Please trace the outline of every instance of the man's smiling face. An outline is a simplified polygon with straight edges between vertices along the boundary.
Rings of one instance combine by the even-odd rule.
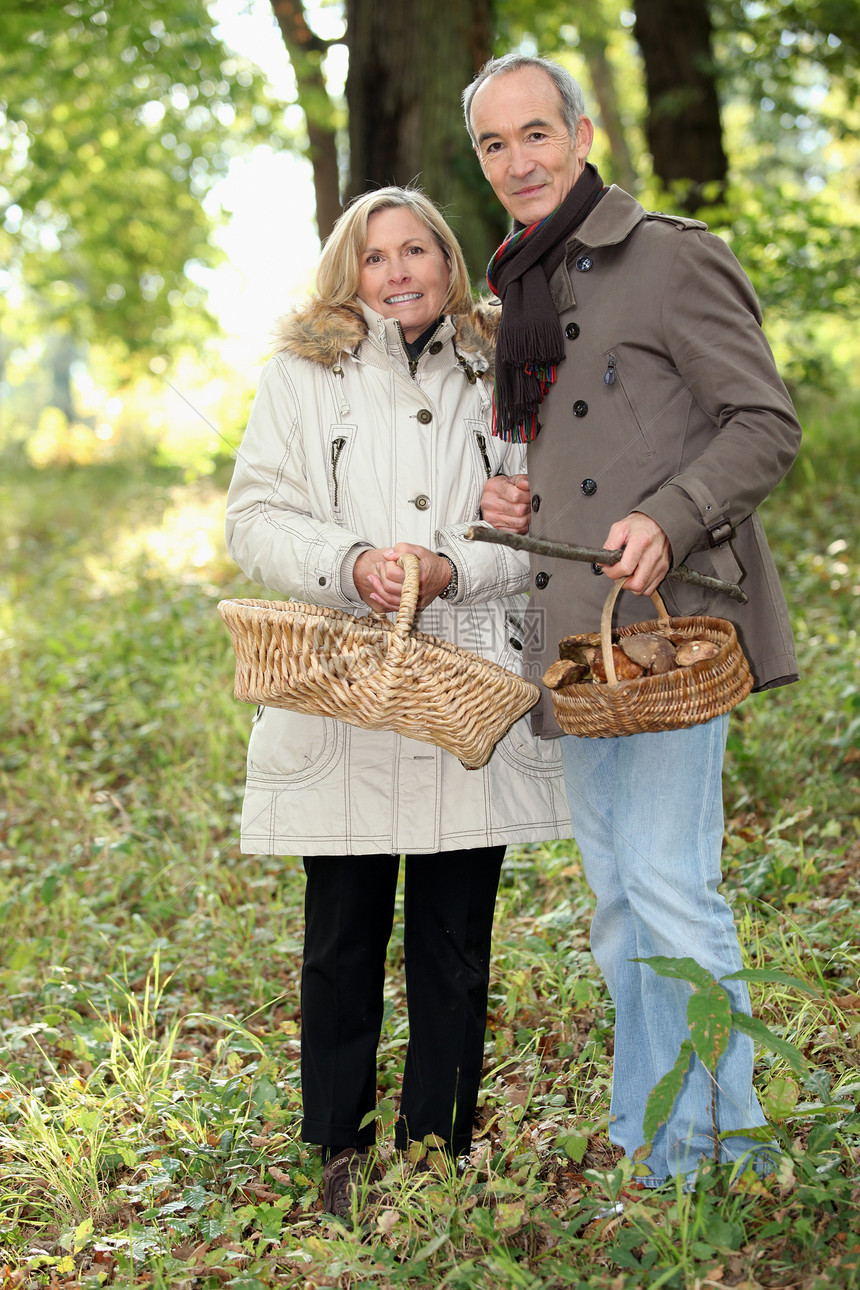
[[[490,77],[476,91],[471,104],[471,121],[481,166],[499,200],[516,221],[527,226],[544,218],[563,202],[582,172],[593,138],[593,128],[589,119],[581,116],[574,141],[564,120],[560,94],[550,76],[539,67],[528,67]]]

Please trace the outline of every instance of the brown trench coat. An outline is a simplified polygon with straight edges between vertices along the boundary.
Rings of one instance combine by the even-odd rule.
[[[674,561],[743,585],[750,599],[745,607],[724,596],[667,579],[660,588],[670,614],[710,614],[734,621],[759,690],[798,679],[787,607],[756,508],[786,474],[798,451],[801,429],[761,328],[761,313],[751,285],[726,244],[698,221],[648,213],[624,191],[613,186],[569,241],[566,258],[550,282],[566,341],[566,356],[540,412],[541,431],[527,453],[532,500],[531,536],[601,548],[612,522],[638,509],[657,521],[669,537]],[[531,555],[531,593],[526,622],[525,673],[536,680],[557,655],[558,641],[566,634],[596,630],[610,581],[590,565]],[[616,605],[616,623],[634,622],[656,616],[651,601],[622,593]],[[534,732],[548,738],[560,735],[546,691],[533,717]]]

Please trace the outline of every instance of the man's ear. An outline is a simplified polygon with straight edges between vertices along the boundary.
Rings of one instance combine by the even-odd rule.
[[[575,151],[578,159],[585,161],[592,147],[594,135],[594,127],[592,122],[587,116],[581,116],[577,126],[575,145]]]

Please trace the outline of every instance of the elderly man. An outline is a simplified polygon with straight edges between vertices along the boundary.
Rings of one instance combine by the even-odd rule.
[[[527,662],[539,677],[568,633],[596,630],[609,579],[627,578],[626,590],[649,596],[676,563],[743,584],[750,602],[741,608],[719,595],[670,580],[660,587],[671,614],[712,614],[734,620],[759,689],[791,682],[798,676],[786,608],[756,508],[789,469],[798,449],[801,429],[760,326],[761,314],[751,285],[728,248],[699,221],[651,213],[618,187],[605,187],[588,157],[594,133],[578,85],[560,66],[543,59],[511,54],[487,64],[463,95],[466,120],[483,172],[513,221],[513,231],[491,261],[487,277],[503,305],[497,347],[496,434],[528,443],[528,475],[490,480],[482,503],[484,517],[497,528],[596,547],[625,548],[622,560],[611,568],[532,556]],[[564,736],[563,757],[575,835],[596,903],[591,944],[615,1004],[616,1022],[610,1138],[646,1165],[644,1185],[657,1187],[678,1173],[692,1179],[701,1158],[714,1156],[710,1076],[694,1055],[670,1118],[645,1148],[642,1122],[649,1091],[674,1064],[685,1038],[689,987],[635,960],[654,955],[690,956],[719,979],[743,967],[731,910],[718,890],[723,826],[721,780],[728,716],[682,730],[605,739]],[[734,1031],[716,1070],[716,1122],[721,1156],[767,1170],[765,1120],[752,1089],[752,1041]],[[650,604],[622,593],[620,622],[654,616]],[[545,739],[561,736],[545,694],[534,727]],[[749,1012],[748,993],[741,982],[726,982],[733,1010]]]

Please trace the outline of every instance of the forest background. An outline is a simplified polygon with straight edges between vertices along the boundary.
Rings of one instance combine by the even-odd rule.
[[[508,0],[247,4],[185,0],[16,0],[4,6],[0,70],[0,691],[3,737],[0,749],[0,1287],[47,1285],[831,1286],[860,1284],[858,1205],[860,976],[857,929],[860,690],[857,677],[858,253],[860,246],[860,9],[853,0],[657,0],[548,3]],[[804,684],[748,701],[733,717],[726,777],[726,868],[764,1034],[756,1078],[785,1157],[769,1186],[733,1185],[715,1168],[694,1194],[639,1199],[605,1140],[613,1010],[587,952],[589,896],[572,842],[509,854],[499,905],[491,1016],[476,1168],[419,1190],[397,1177],[373,1241],[326,1225],[319,1213],[319,1161],[298,1142],[297,990],[302,884],[296,862],[240,858],[236,838],[248,713],[230,698],[231,650],[213,608],[219,597],[257,593],[228,563],[221,539],[224,493],[272,323],[304,289],[322,235],[348,196],[373,183],[418,181],[449,211],[480,289],[484,264],[505,228],[470,152],[458,109],[459,92],[488,55],[517,47],[557,56],[582,82],[599,132],[593,160],[649,207],[700,214],[736,250],[763,302],[766,329],[801,413],[806,443],[795,469],[764,511],[792,607]],[[224,335],[223,283],[237,278],[229,253],[230,217],[217,206],[262,157],[270,183],[259,195],[260,247],[249,335]],[[394,933],[380,1069],[380,1123],[390,1122],[405,1037],[398,932]],[[244,15],[289,64],[282,81],[226,40]]]

